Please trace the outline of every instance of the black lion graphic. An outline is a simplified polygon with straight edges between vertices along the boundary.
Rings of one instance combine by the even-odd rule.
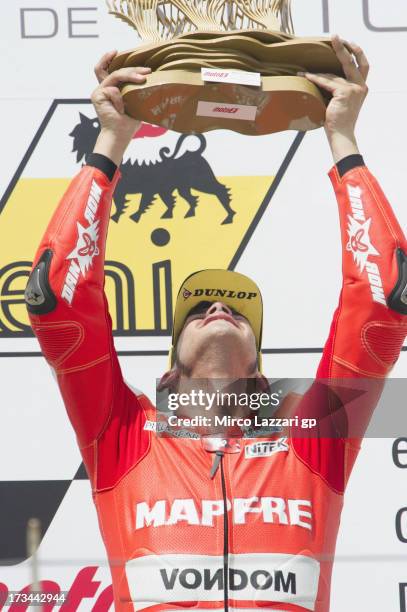
[[[141,193],[141,200],[138,210],[129,217],[137,223],[141,217],[153,203],[156,196],[160,196],[167,208],[161,218],[172,218],[175,205],[175,190],[188,202],[189,208],[184,217],[194,217],[199,198],[191,193],[191,189],[216,196],[227,214],[222,224],[232,223],[235,212],[231,207],[229,189],[218,181],[206,159],[201,156],[206,147],[206,141],[204,136],[200,134],[180,135],[172,155],[167,147],[160,148],[159,159],[156,164],[133,163],[130,159],[121,165],[122,178],[117,187],[114,194],[115,212],[111,218],[117,223],[127,207],[127,194]],[[69,135],[73,137],[73,150],[76,154],[77,162],[81,161],[92,151],[100,130],[100,125],[97,118],[91,119],[80,112],[80,121]],[[200,144],[198,150],[186,150],[182,155],[178,156],[182,146],[187,138],[197,138]]]

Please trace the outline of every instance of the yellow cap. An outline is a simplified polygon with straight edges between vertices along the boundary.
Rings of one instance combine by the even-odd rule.
[[[261,356],[260,351],[261,347],[263,308],[261,292],[255,282],[246,276],[233,271],[218,269],[209,269],[196,272],[187,277],[182,284],[178,293],[175,306],[173,325],[172,346],[170,353],[170,366],[173,366],[173,350],[175,346],[189,312],[202,301],[221,302],[243,315],[250,323],[255,337],[260,369],[261,369]]]

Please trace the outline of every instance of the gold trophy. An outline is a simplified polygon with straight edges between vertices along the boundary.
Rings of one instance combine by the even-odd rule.
[[[216,129],[227,129],[248,135],[260,135],[286,130],[304,131],[318,128],[324,123],[327,96],[299,73],[310,72],[332,73],[343,76],[342,67],[333,50],[330,39],[294,37],[290,0],[107,0],[109,12],[132,26],[147,44],[118,54],[110,66],[109,71],[124,67],[146,66],[152,69],[144,84],[124,84],[122,93],[127,113],[135,118],[179,132],[204,132]]]

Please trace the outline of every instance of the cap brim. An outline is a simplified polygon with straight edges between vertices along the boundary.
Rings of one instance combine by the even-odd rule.
[[[249,321],[255,337],[257,349],[260,353],[261,343],[263,311],[262,296],[256,283],[246,276],[237,272],[219,269],[210,269],[196,272],[187,277],[182,284],[177,296],[174,315],[172,345],[175,346],[189,312],[198,304],[203,301],[215,302],[220,301],[241,314]]]

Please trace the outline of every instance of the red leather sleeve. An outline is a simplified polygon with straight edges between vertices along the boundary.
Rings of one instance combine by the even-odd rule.
[[[384,379],[398,359],[407,331],[407,316],[389,307],[388,299],[398,281],[397,249],[402,249],[407,255],[407,242],[388,201],[376,180],[364,165],[349,171],[341,178],[335,167],[329,172],[338,203],[341,231],[343,284],[338,307],[334,315],[329,335],[317,373],[317,379],[364,378],[365,397],[357,410],[351,410],[352,402],[346,412],[350,436],[345,440],[338,437],[332,420],[332,438],[324,438],[322,434],[318,440],[300,439],[296,438],[294,444],[297,455],[317,472],[336,490],[343,491],[360,447],[360,436],[354,436],[354,432],[364,432],[379,397]],[[320,407],[320,413],[323,417],[326,405]]]
[[[117,428],[109,426],[113,416],[119,417],[116,421],[125,421],[129,415],[121,414],[132,409],[133,420],[139,420],[138,429],[142,430],[142,410],[135,410],[136,396],[129,402],[129,391],[124,382],[113,343],[111,324],[106,297],[104,293],[104,260],[106,239],[113,191],[119,178],[118,171],[111,182],[104,173],[93,167],[85,166],[73,180],[54,213],[39,247],[34,263],[34,268],[45,252],[49,253],[48,285],[55,304],[47,313],[30,315],[32,327],[40,343],[44,356],[55,371],[60,389],[71,422],[75,430],[88,471],[93,475],[96,471],[96,451],[95,440],[103,433],[109,444],[113,446],[112,436],[117,437]]]
[[[366,167],[357,167],[340,178],[335,167],[329,174],[337,197],[340,220],[343,258],[343,285],[339,305],[334,317],[329,336],[317,373],[317,377],[386,377],[398,359],[407,331],[407,317],[387,306],[388,297],[398,281],[398,268],[396,254],[398,247],[407,253],[407,241],[390,205],[378,183]]]

